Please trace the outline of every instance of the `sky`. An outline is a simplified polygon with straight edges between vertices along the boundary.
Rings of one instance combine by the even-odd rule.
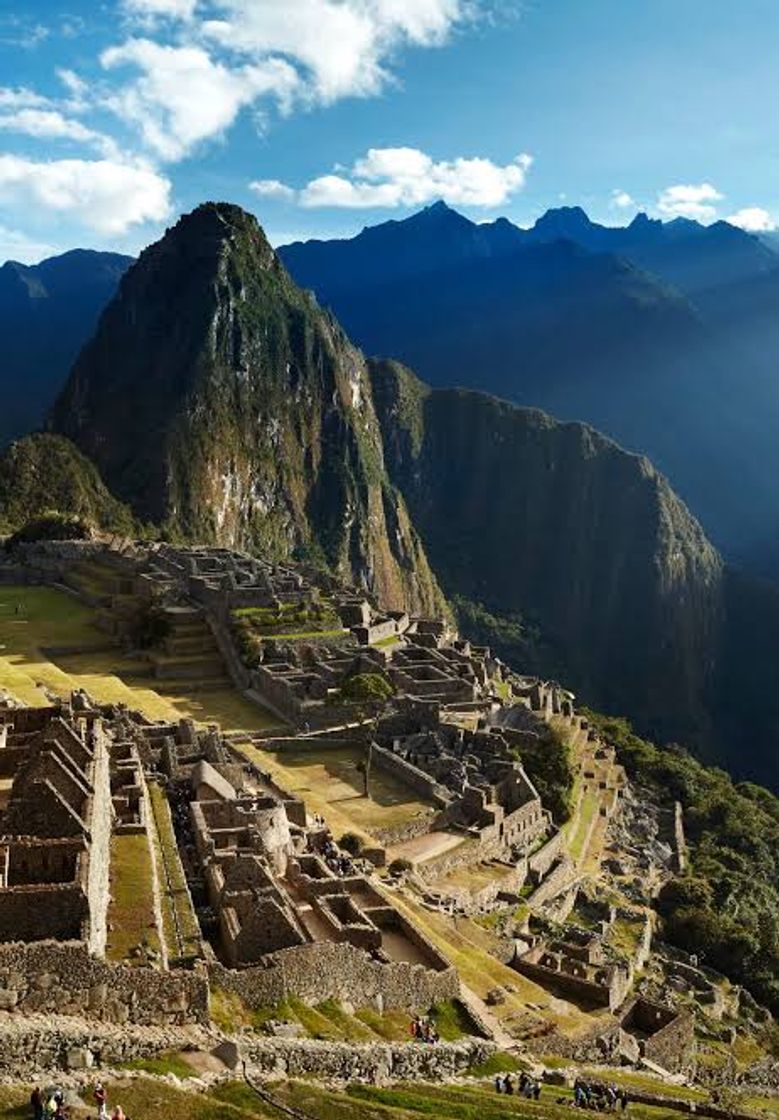
[[[233,201],[256,213],[274,244],[307,237],[351,236],[366,225],[405,216],[440,198],[478,222],[503,215],[526,227],[550,206],[582,205],[594,220],[623,225],[641,210],[661,218],[690,217],[706,223],[723,218],[750,230],[771,230],[779,220],[779,125],[773,108],[778,90],[779,4],[772,0],[552,0],[0,0],[0,258],[31,262],[76,246],[138,252],[178,217],[206,199]]]

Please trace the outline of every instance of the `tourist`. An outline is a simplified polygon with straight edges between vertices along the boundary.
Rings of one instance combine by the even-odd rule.
[[[30,1103],[33,1115],[33,1120],[43,1120],[44,1114],[44,1101],[43,1094],[40,1087],[36,1086],[32,1091],[30,1098]]]
[[[117,1104],[113,1110],[111,1116],[111,1120],[127,1120],[123,1109],[121,1105]]]
[[[512,1078],[510,1073],[506,1073],[504,1080],[504,1092],[508,1095],[514,1095],[514,1086]]]
[[[503,1092],[503,1079],[500,1074],[496,1074],[494,1081],[495,1091],[500,1094]]]
[[[98,1108],[98,1120],[108,1120],[107,1103],[106,1091],[102,1084],[98,1082],[95,1088],[93,1096]]]

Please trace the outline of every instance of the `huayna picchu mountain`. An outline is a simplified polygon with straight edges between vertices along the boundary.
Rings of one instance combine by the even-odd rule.
[[[388,605],[429,611],[441,606],[440,595],[402,501],[387,479],[366,363],[331,316],[292,283],[254,218],[235,206],[206,204],[182,219],[130,269],[73,370],[53,413],[53,425],[96,463],[109,488],[143,517],[177,536],[265,550],[280,557],[302,552],[321,558],[343,576],[370,585]]]
[[[292,282],[254,219],[235,206],[207,203],[184,218],[133,265],[76,364],[52,415],[52,425],[96,464],[111,491],[162,533],[194,541],[236,545],[278,556],[307,555],[374,592],[386,606],[435,611],[443,606],[438,580],[457,611],[464,631],[506,653],[519,648],[516,664],[571,682],[583,703],[632,716],[640,729],[733,762],[738,773],[776,781],[775,731],[779,718],[770,685],[778,665],[770,638],[779,606],[766,589],[731,575],[687,508],[645,458],[629,453],[584,424],[566,424],[475,391],[431,390],[397,364],[364,359],[331,316]]]

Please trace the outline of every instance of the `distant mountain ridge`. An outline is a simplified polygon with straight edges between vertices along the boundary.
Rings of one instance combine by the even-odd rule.
[[[0,269],[0,330],[3,340],[3,357],[0,363],[0,393],[4,402],[0,414],[0,447],[11,439],[41,426],[50,407],[81,347],[91,333],[103,308],[114,293],[121,277],[133,259],[119,254],[77,249],[31,266],[8,260]]]
[[[707,227],[682,219],[664,223],[639,215],[626,227],[601,227],[576,206],[549,211],[528,231],[504,222],[475,225],[440,203],[403,222],[384,223],[347,241],[294,243],[279,250],[293,276],[333,310],[359,344],[370,353],[402,358],[432,385],[479,388],[566,419],[587,421],[631,450],[648,454],[691,506],[717,544],[733,557],[751,553],[779,521],[779,492],[772,482],[779,468],[779,398],[774,385],[779,350],[779,257],[759,238],[721,221]],[[749,291],[759,291],[769,345],[754,336]]]

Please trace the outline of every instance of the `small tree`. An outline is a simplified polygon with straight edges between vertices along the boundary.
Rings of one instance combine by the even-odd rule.
[[[355,857],[359,855],[364,846],[362,838],[357,834],[353,832],[347,832],[339,839],[339,846],[344,850],[348,852]]]

